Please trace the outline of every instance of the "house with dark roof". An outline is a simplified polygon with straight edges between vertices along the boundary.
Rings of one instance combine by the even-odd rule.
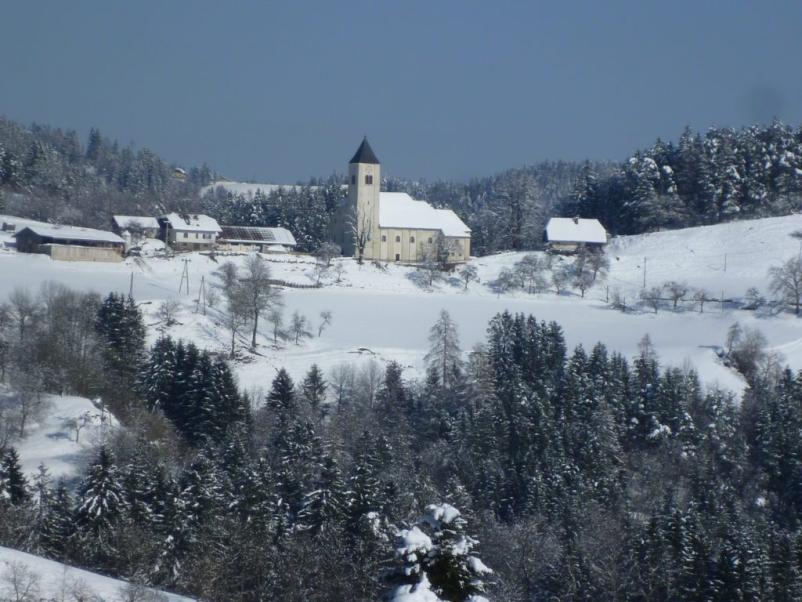
[[[217,247],[220,251],[239,252],[285,253],[294,250],[298,243],[290,231],[284,228],[276,227],[230,226],[223,225],[217,240]]]

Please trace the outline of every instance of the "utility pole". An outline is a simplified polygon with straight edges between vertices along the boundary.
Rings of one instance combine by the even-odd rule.
[[[196,302],[196,314],[202,308],[202,314],[206,316],[206,310],[205,287],[205,276],[202,276],[201,283],[199,289],[198,298]]]
[[[725,253],[724,256],[724,272],[728,271],[727,270],[727,253]]]
[[[133,299],[133,288],[134,274],[132,271],[130,277],[129,289],[129,293],[128,295],[129,299]]]
[[[186,294],[188,295],[190,294],[189,287],[189,273],[188,266],[190,260],[185,258],[182,261],[184,265],[178,291],[180,295],[184,287],[184,283],[186,282]]]
[[[646,265],[647,259],[648,258],[644,257],[643,262],[643,283],[642,288],[645,289],[646,285]]]

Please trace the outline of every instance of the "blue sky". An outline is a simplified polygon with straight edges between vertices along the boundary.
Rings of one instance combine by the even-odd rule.
[[[92,125],[124,144],[146,145],[180,165],[207,163],[228,177],[285,183],[341,171],[365,133],[388,174],[409,177],[464,179],[546,159],[624,159],[632,150],[652,143],[657,136],[675,140],[685,125],[702,130],[712,125],[740,126],[777,117],[798,126],[802,120],[802,2],[676,1],[669,2],[577,1],[549,2],[428,1],[296,2],[240,1],[4,1],[0,21],[0,115],[77,129],[84,136]]]

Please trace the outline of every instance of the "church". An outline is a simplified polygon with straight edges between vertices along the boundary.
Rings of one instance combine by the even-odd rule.
[[[464,262],[469,258],[471,231],[461,219],[450,209],[436,209],[427,202],[413,199],[409,194],[396,192],[381,192],[381,165],[365,137],[349,164],[349,179],[348,196],[349,206],[355,209],[353,230],[355,241],[354,255],[369,260],[412,263],[424,261],[435,253],[442,256],[447,252],[448,263]]]

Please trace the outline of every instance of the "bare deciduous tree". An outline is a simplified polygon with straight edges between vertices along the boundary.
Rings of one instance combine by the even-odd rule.
[[[283,336],[283,313],[281,307],[275,307],[268,312],[268,320],[272,325],[274,346],[278,346],[278,340],[279,336]]]
[[[40,600],[40,585],[41,579],[39,575],[32,570],[25,563],[18,561],[6,562],[2,577],[3,588],[1,599],[10,602],[32,602]]]
[[[493,284],[499,297],[501,293],[504,293],[515,288],[516,284],[516,279],[512,271],[508,268],[502,268]]]
[[[353,366],[347,363],[342,363],[333,367],[330,374],[329,382],[334,392],[337,404],[341,406],[350,398],[355,382],[355,372]]]
[[[322,310],[320,314],[321,321],[318,328],[318,337],[320,337],[325,328],[331,325],[333,315],[331,310]]]
[[[560,265],[552,271],[552,283],[555,288],[556,293],[559,295],[567,288],[572,279],[572,270],[570,266],[566,265]]]
[[[363,262],[365,248],[370,239],[372,224],[370,216],[367,212],[361,212],[357,206],[352,209],[350,220],[350,224],[354,240],[357,262],[360,266]]]
[[[466,264],[459,269],[458,273],[460,277],[464,284],[464,290],[468,290],[467,289],[471,281],[478,281],[478,270],[475,265],[470,264]]]
[[[761,294],[758,288],[754,287],[750,287],[746,292],[744,297],[745,303],[744,309],[756,310],[765,304],[766,300]]]
[[[770,278],[770,291],[775,294],[778,300],[794,307],[795,314],[799,315],[802,304],[802,261],[799,257],[795,257],[788,260],[781,266],[775,266],[770,268],[768,274]]]
[[[299,313],[298,311],[295,311],[291,318],[290,327],[290,331],[294,339],[295,344],[298,345],[302,337],[311,336],[307,329],[307,318]]]
[[[8,306],[11,319],[16,326],[18,337],[18,342],[22,343],[25,338],[28,329],[38,313],[40,308],[39,304],[27,289],[18,288],[13,290],[9,296],[8,302]]]
[[[259,318],[265,311],[282,303],[281,291],[270,282],[270,268],[261,256],[254,254],[246,259],[244,272],[239,284],[243,298],[243,302],[249,311],[249,318],[252,324],[251,348],[255,350]]]
[[[648,289],[641,290],[640,299],[648,306],[652,308],[655,314],[657,314],[662,301],[663,290],[663,286],[655,286]]]
[[[513,265],[513,273],[518,280],[520,288],[526,288],[528,293],[538,292],[544,289],[546,284],[543,274],[545,267],[544,263],[536,254],[528,254]]]
[[[158,306],[157,315],[161,324],[160,324],[159,328],[163,333],[167,328],[171,327],[177,323],[177,316],[180,306],[178,302],[174,300],[165,300]]]
[[[314,255],[318,262],[322,264],[327,268],[331,267],[332,262],[335,257],[339,257],[342,253],[340,246],[332,242],[324,242],[315,250]]]
[[[703,314],[704,304],[707,302],[712,300],[711,296],[707,290],[703,288],[698,288],[700,289],[695,290],[692,297],[694,302],[699,305],[699,312]]]
[[[672,309],[676,311],[679,301],[683,300],[687,295],[690,289],[686,283],[675,281],[669,281],[664,285],[664,289],[667,293],[673,304]]]

